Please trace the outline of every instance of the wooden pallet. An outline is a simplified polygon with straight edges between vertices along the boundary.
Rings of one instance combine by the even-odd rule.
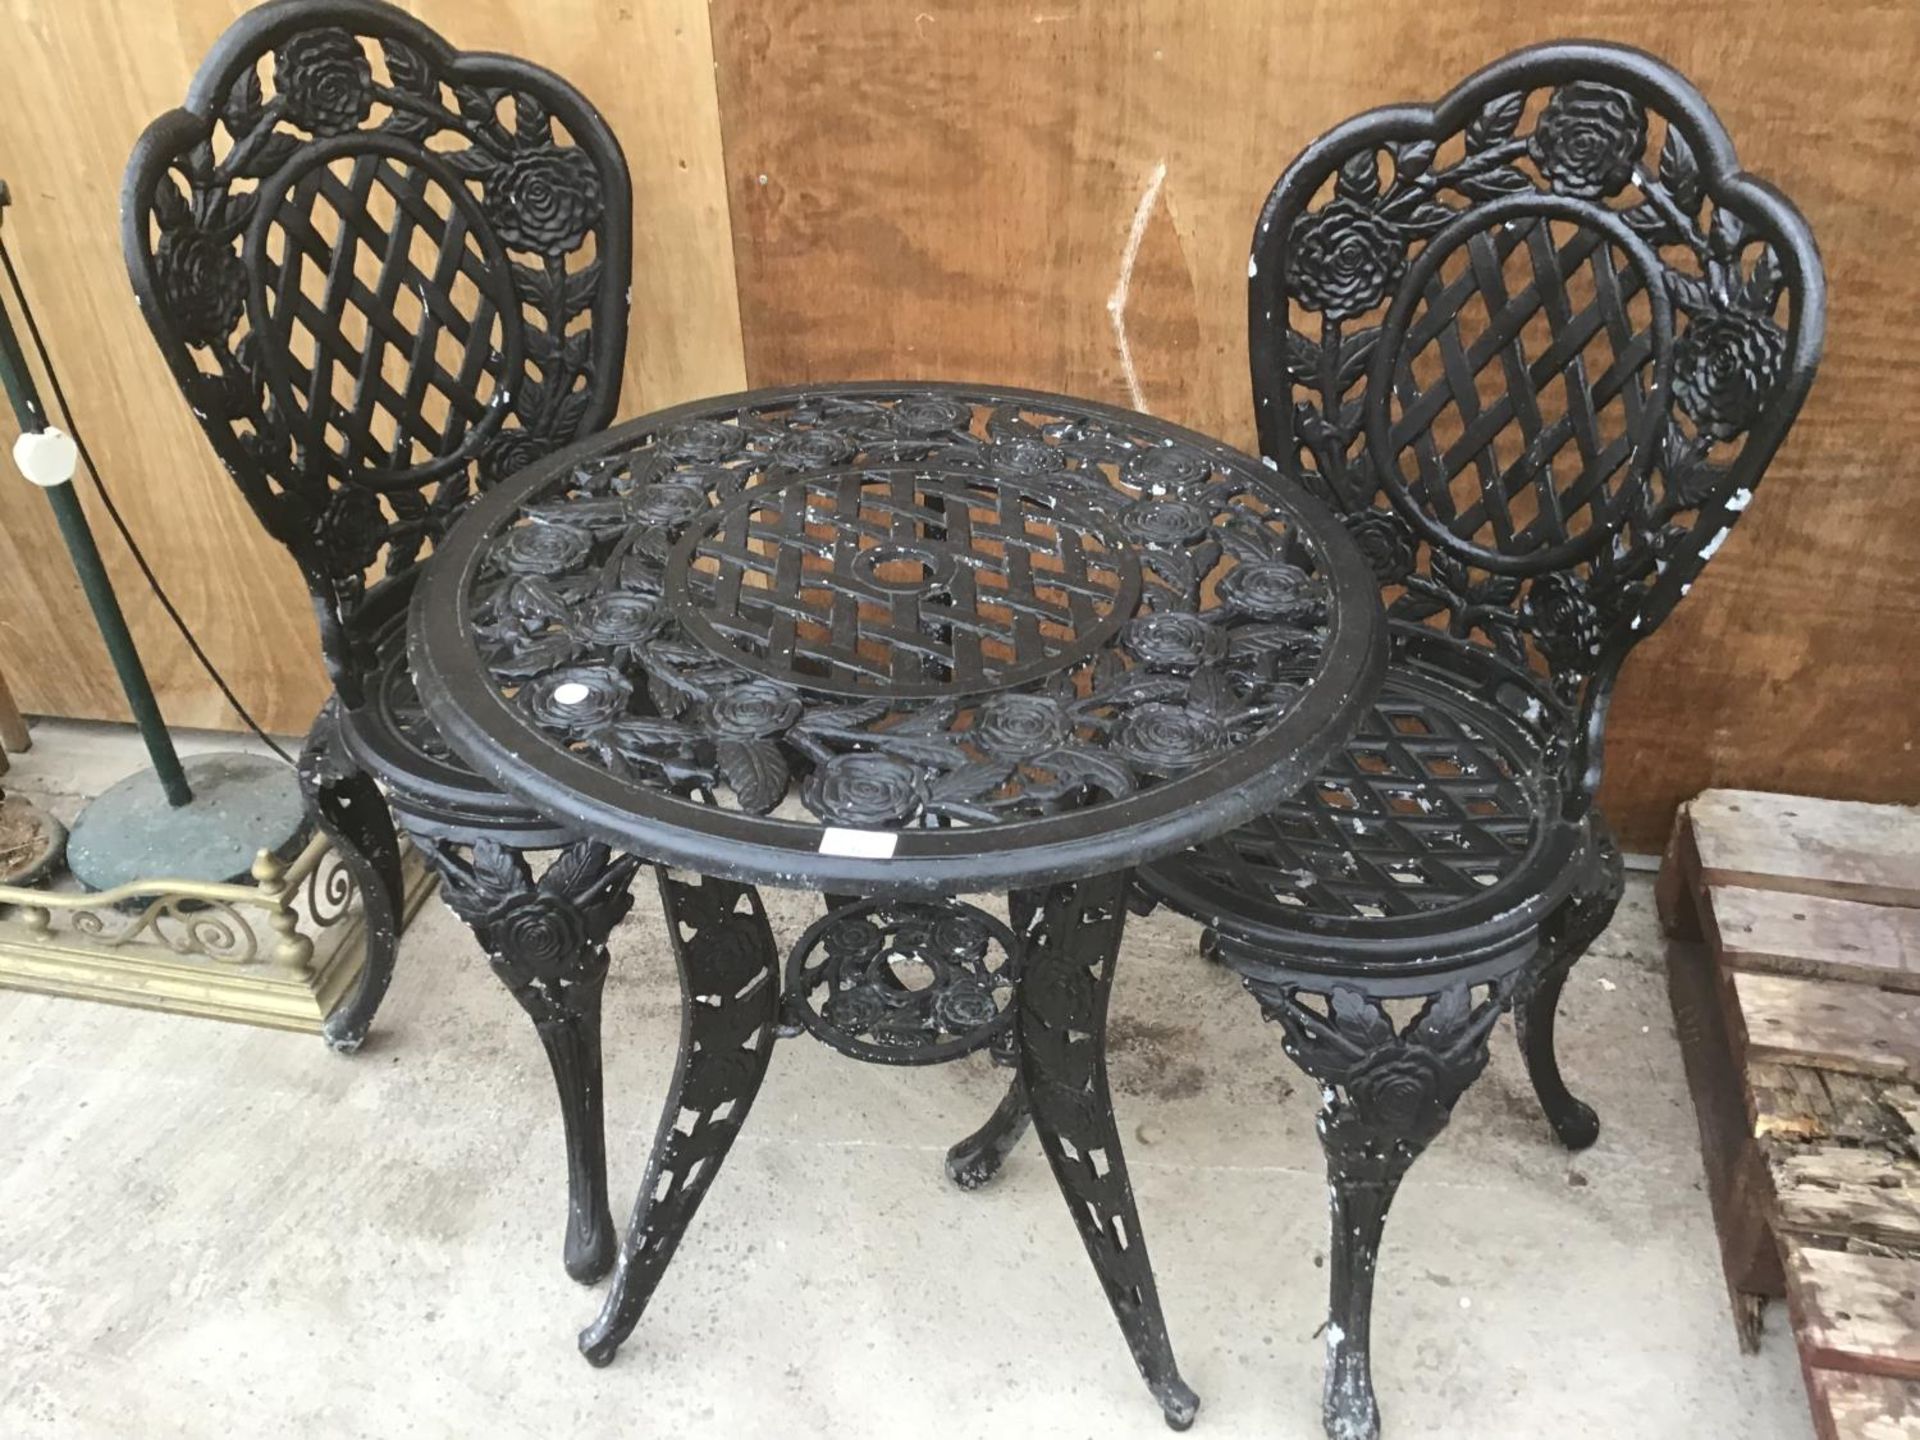
[[[1661,872],[1657,899],[1669,946],[1670,992],[1697,1114],[1723,1264],[1743,1348],[1756,1348],[1766,1300],[1785,1296],[1803,1363],[1816,1429],[1823,1440],[1920,1440],[1920,810],[1716,789],[1682,808]]]

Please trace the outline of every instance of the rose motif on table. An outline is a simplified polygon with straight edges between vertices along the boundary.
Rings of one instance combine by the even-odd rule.
[[[1285,561],[1269,560],[1238,565],[1219,581],[1218,593],[1220,599],[1237,612],[1256,619],[1302,621],[1311,620],[1320,608],[1320,597],[1313,578],[1299,567]]]
[[[1123,467],[1123,475],[1126,481],[1148,495],[1156,497],[1178,494],[1205,483],[1212,475],[1212,465],[1206,457],[1189,449],[1168,445],[1147,447],[1129,455]]]
[[[536,978],[550,980],[566,972],[590,938],[583,918],[577,908],[548,893],[534,892],[510,902],[485,922],[487,949],[510,957],[516,969],[523,969]]]
[[[189,229],[163,233],[155,252],[155,277],[161,305],[182,340],[190,346],[211,346],[223,342],[237,326],[244,309],[248,278],[244,265],[228,243],[220,242],[200,231]]]
[[[1414,568],[1417,543],[1410,526],[1397,514],[1387,510],[1370,509],[1343,517],[1346,528],[1382,585],[1391,585],[1401,583]]]
[[[812,470],[825,469],[849,461],[858,451],[853,439],[841,432],[817,429],[806,431],[788,431],[772,444],[770,455],[776,463],[794,470]]]
[[[1130,504],[1121,514],[1121,527],[1129,537],[1150,547],[1169,548],[1191,544],[1204,537],[1209,527],[1209,516],[1201,506],[1181,500],[1147,499]]]
[[[590,532],[570,525],[547,522],[536,522],[517,526],[507,531],[494,542],[490,552],[491,559],[500,568],[512,574],[549,576],[566,572],[586,559],[593,547]]]
[[[856,1035],[874,1031],[889,1019],[889,1007],[875,991],[864,986],[855,987],[831,994],[822,1008],[822,1016],[830,1026],[845,1033]]]
[[[880,954],[886,942],[881,930],[867,918],[856,916],[836,921],[828,927],[823,937],[823,945],[829,957],[842,967],[864,965]]]
[[[1770,317],[1738,308],[1694,316],[1675,342],[1673,389],[1678,406],[1711,438],[1724,441],[1744,432],[1759,416],[1784,371],[1788,336]]]
[[[343,572],[359,572],[371,566],[390,537],[389,522],[374,492],[349,485],[334,490],[318,523],[319,541],[335,567]]]
[[[1362,314],[1378,306],[1404,274],[1407,263],[1406,240],[1394,225],[1357,202],[1341,196],[1321,210],[1300,216],[1290,231],[1285,276],[1286,290],[1305,308],[1337,321]]]
[[[992,942],[992,933],[977,916],[960,912],[941,914],[933,923],[928,938],[930,947],[952,960],[965,964],[976,964],[985,959]]]
[[[804,709],[797,693],[771,682],[753,681],[714,694],[707,702],[706,728],[718,737],[742,740],[768,738],[781,734],[799,719]]]
[[[1221,628],[1191,613],[1170,612],[1146,615],[1129,622],[1122,635],[1122,644],[1146,669],[1179,673],[1196,669],[1222,656],[1227,649],[1227,636]]]
[[[957,400],[935,395],[923,395],[902,399],[891,411],[892,422],[898,433],[917,438],[930,438],[944,433],[969,430],[973,417],[973,407]]]
[[[275,53],[274,86],[282,99],[287,119],[316,136],[336,135],[356,129],[369,115],[373,100],[372,70],[360,41],[343,29],[318,29],[291,36]]]
[[[640,524],[669,528],[683,524],[710,508],[707,493],[694,485],[662,482],[649,486],[635,494],[628,502],[631,518]]]
[[[1116,754],[1140,771],[1164,778],[1176,776],[1219,756],[1229,743],[1225,727],[1214,717],[1168,703],[1156,702],[1139,706],[1128,714],[1109,743]]]
[[[739,427],[714,420],[698,420],[681,425],[663,434],[658,441],[659,448],[673,459],[701,464],[712,464],[728,458],[744,447],[745,437]]]
[[[1528,153],[1557,193],[1581,199],[1611,198],[1625,188],[1644,155],[1647,142],[1647,117],[1640,100],[1614,87],[1590,81],[1577,81],[1558,88],[1545,106],[1528,141]]]
[[[1599,616],[1580,577],[1563,572],[1551,572],[1534,578],[1521,607],[1522,618],[1548,662],[1560,668],[1587,668],[1593,663],[1602,640]]]
[[[877,827],[897,824],[915,816],[926,799],[926,784],[920,769],[894,756],[873,752],[850,752],[832,757],[809,776],[802,795],[809,809],[827,820],[854,827]]]
[[[1002,1012],[994,997],[991,980],[967,975],[940,990],[933,998],[932,1018],[943,1030],[957,1035],[970,1033],[994,1024],[1000,1019]]]
[[[987,464],[994,473],[1018,476],[1030,476],[1050,473],[1065,468],[1066,458],[1063,452],[1039,439],[1028,436],[1017,436],[995,442],[988,453]]]
[[[1435,1056],[1423,1049],[1403,1044],[1381,1051],[1371,1063],[1343,1083],[1358,1113],[1369,1117],[1378,1126],[1396,1133],[1419,1132],[1429,1110],[1439,1103],[1438,1098],[1445,1077]]]
[[[655,636],[665,623],[658,604],[650,597],[631,593],[613,592],[593,597],[575,615],[572,628],[579,639],[588,643],[620,648],[630,648],[641,645]]]
[[[521,699],[531,717],[542,728],[566,734],[581,734],[596,730],[624,717],[632,695],[632,685],[618,672],[604,665],[578,665],[552,670],[530,682],[521,693]]]
[[[519,428],[500,429],[483,444],[480,460],[480,472],[483,483],[489,487],[544,459],[557,448],[554,439]]]
[[[578,247],[603,214],[603,202],[599,178],[586,152],[574,147],[540,147],[515,154],[483,184],[486,214],[506,248],[557,257]]]
[[[1045,696],[1010,694],[994,696],[979,707],[967,736],[985,753],[1006,761],[1027,760],[1059,747],[1071,738],[1073,727],[1070,718],[1057,702]]]

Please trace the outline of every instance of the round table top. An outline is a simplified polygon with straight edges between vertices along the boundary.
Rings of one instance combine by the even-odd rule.
[[[647,858],[736,880],[878,896],[1015,889],[1131,867],[1236,827],[1296,788],[1353,732],[1385,669],[1384,623],[1373,573],[1331,511],[1232,447],[1149,417],[1064,397],[981,385],[860,384],[758,392],[696,402],[627,423],[519,472],[477,501],[437,550],[413,598],[409,655],[432,723],[477,770],[548,817]]]

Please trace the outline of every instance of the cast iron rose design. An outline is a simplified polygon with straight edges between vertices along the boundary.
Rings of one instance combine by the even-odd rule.
[[[484,944],[489,949],[513,954],[517,965],[533,978],[550,979],[562,973],[589,939],[584,920],[577,909],[552,895],[536,892],[511,901],[485,924]]]
[[[890,411],[892,424],[901,434],[921,438],[932,437],[955,431],[965,431],[973,417],[972,408],[957,401],[936,396],[915,396],[904,400]]]
[[[1624,91],[1597,82],[1577,81],[1560,87],[1548,101],[1528,142],[1528,152],[1556,192],[1576,198],[1593,199],[1612,197],[1626,186],[1643,157],[1647,141],[1647,117],[1641,101]]]
[[[629,513],[634,520],[644,524],[670,528],[681,525],[709,508],[709,502],[705,491],[694,485],[661,482],[647,487],[631,498]]]
[[[1771,318],[1736,308],[1694,316],[1675,343],[1673,388],[1676,401],[1705,434],[1722,441],[1745,432],[1759,416],[1785,369],[1787,335]]]
[[[777,463],[795,470],[814,470],[828,468],[850,459],[857,451],[855,441],[840,432],[828,430],[796,431],[783,435],[774,442],[770,452]]]
[[[388,521],[377,498],[372,492],[350,485],[334,490],[319,522],[319,538],[331,561],[342,570],[361,572],[374,562],[389,537]]]
[[[1416,540],[1407,522],[1390,510],[1369,509],[1345,516],[1344,523],[1382,585],[1399,584],[1413,570],[1416,557]]]
[[[163,304],[176,331],[186,344],[197,347],[214,346],[226,340],[241,319],[248,281],[244,266],[230,243],[221,242],[199,231],[187,229],[163,233],[155,253],[155,273]]]
[[[1237,566],[1220,581],[1219,592],[1221,599],[1234,609],[1255,619],[1305,621],[1316,615],[1322,602],[1311,577],[1299,567],[1283,561],[1261,561]]]
[[[1375,1120],[1376,1124],[1395,1132],[1415,1132],[1445,1116],[1431,1113],[1441,1108],[1442,1069],[1434,1053],[1424,1048],[1400,1044],[1379,1052],[1366,1067],[1346,1080],[1345,1087],[1354,1104]]]
[[[1212,466],[1205,456],[1188,449],[1171,445],[1160,445],[1140,450],[1127,457],[1123,469],[1126,480],[1150,496],[1176,496],[1206,483],[1212,472]]]
[[[373,98],[371,67],[359,40],[342,29],[320,29],[292,35],[275,54],[274,80],[289,120],[316,136],[331,136],[354,130],[370,115]]]
[[[659,605],[653,597],[622,592],[613,592],[590,599],[572,620],[573,633],[582,641],[590,644],[629,649],[643,644],[657,634],[666,622]]]
[[[1210,520],[1205,510],[1195,503],[1178,500],[1151,499],[1135,502],[1121,513],[1121,526],[1131,539],[1152,547],[1172,547],[1190,544],[1205,536]]]
[[[920,768],[894,756],[871,752],[850,752],[834,756],[810,776],[804,789],[805,804],[824,819],[852,826],[869,827],[893,825],[915,816],[927,797],[925,781]]]
[[[879,928],[869,920],[861,917],[837,919],[826,931],[823,937],[823,944],[829,956],[844,965],[863,964],[877,956],[885,944],[885,937]]]
[[[1161,613],[1141,617],[1129,623],[1121,639],[1127,651],[1149,670],[1180,672],[1194,670],[1224,655],[1228,644],[1225,630],[1195,615],[1183,613]]]
[[[502,170],[488,179],[485,188],[486,211],[504,246],[546,256],[561,256],[577,248],[602,216],[603,204],[598,172],[584,151],[573,147],[542,147],[512,155]]]
[[[588,531],[566,524],[535,522],[511,528],[495,541],[490,553],[494,563],[507,572],[523,575],[548,575],[565,571],[585,559],[592,549],[592,537]]]
[[[742,449],[746,438],[737,426],[713,420],[698,420],[679,426],[660,437],[658,448],[663,454],[677,460],[711,465],[726,459]]]
[[[552,670],[534,680],[522,691],[522,702],[537,724],[562,733],[579,734],[596,730],[623,717],[633,694],[631,684],[617,671],[602,665],[579,665]]]
[[[995,1000],[992,981],[967,976],[936,992],[932,1007],[932,1019],[938,1027],[951,1033],[962,1034],[994,1024],[1000,1017],[1001,1007]]]
[[[1027,760],[1053,750],[1070,738],[1073,725],[1060,705],[1048,697],[1005,693],[986,702],[977,711],[968,737],[983,751],[996,758],[1011,761]]]
[[[1126,716],[1110,746],[1139,769],[1154,776],[1172,777],[1216,757],[1227,745],[1227,731],[1217,718],[1174,705],[1156,702],[1139,706]]]
[[[1338,197],[1320,211],[1300,216],[1290,231],[1285,274],[1286,289],[1302,306],[1335,321],[1363,314],[1381,303],[1404,274],[1407,264],[1406,241],[1397,227],[1361,204]]]
[[[1542,653],[1556,669],[1590,670],[1597,656],[1601,639],[1599,618],[1581,577],[1567,572],[1551,572],[1534,579],[1522,604],[1522,616]]]
[[[501,429],[488,438],[481,450],[481,477],[490,486],[543,459],[554,451],[557,442],[553,437],[535,434],[523,429]]]
[[[801,717],[803,707],[798,695],[786,688],[770,682],[756,681],[742,684],[716,694],[707,702],[706,725],[715,735],[738,739],[755,739],[771,737],[782,733]]]
[[[988,467],[997,473],[1016,475],[1040,475],[1060,471],[1065,467],[1066,457],[1062,451],[1039,440],[1024,435],[996,441],[986,461]]]

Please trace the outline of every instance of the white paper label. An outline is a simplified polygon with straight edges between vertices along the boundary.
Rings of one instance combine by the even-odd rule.
[[[899,836],[894,832],[828,827],[822,833],[818,848],[818,853],[853,858],[888,859],[894,856]]]
[[[566,682],[556,687],[553,693],[553,699],[563,705],[576,705],[587,699],[590,693],[589,686],[579,682]]]

